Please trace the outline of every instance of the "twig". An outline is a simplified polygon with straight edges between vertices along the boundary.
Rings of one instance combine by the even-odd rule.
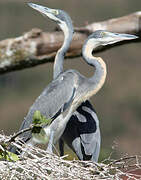
[[[122,161],[125,161],[131,159],[136,159],[136,156],[127,156],[129,157],[124,157],[117,160],[115,160],[112,162],[107,165],[110,166]]]
[[[10,142],[15,141],[15,138],[24,133],[33,129],[34,125],[32,124],[31,123],[30,127],[17,132],[16,134],[12,135],[12,137],[7,141]]]
[[[29,179],[33,180],[36,179],[51,179],[55,180],[74,179],[80,180],[89,179],[94,179],[96,180],[105,179],[109,180],[126,178],[127,176],[127,179],[137,179],[141,178],[141,177],[138,173],[141,169],[139,159],[140,156],[134,156],[124,157],[119,159],[112,162],[108,165],[103,163],[95,163],[88,161],[83,161],[77,160],[69,161],[65,160],[61,157],[59,157],[54,154],[47,153],[47,152],[42,149],[40,149],[37,147],[29,147],[29,146],[25,144],[22,146],[18,144],[16,143],[18,142],[10,142],[15,146],[19,148],[24,152],[27,152],[22,156],[21,156],[19,160],[15,162],[4,161],[0,160],[0,179],[9,179],[12,177],[15,179],[22,179],[20,180]],[[10,137],[4,137],[6,136],[0,134],[0,143],[2,142],[9,141]],[[124,166],[120,168],[119,169],[119,165],[115,163],[123,161],[124,162]],[[135,161],[131,162],[128,166],[129,160],[131,159],[135,159]]]

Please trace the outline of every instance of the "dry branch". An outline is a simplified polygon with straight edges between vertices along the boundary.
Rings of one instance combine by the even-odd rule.
[[[62,33],[63,32],[43,32],[39,29],[34,29],[30,31],[19,37],[10,39],[4,40],[0,42],[0,74],[3,74],[8,72],[25,68],[34,66],[39,64],[53,61],[57,50],[59,49],[63,41],[64,37]],[[89,34],[99,29],[108,30],[108,31],[124,33],[129,33],[141,36],[141,12],[137,12],[126,16],[108,20],[106,21],[101,22],[93,23],[84,27],[79,28],[75,28],[75,33],[69,50],[66,56],[67,57],[74,57],[79,56],[81,55],[81,51],[82,45]],[[103,48],[95,51],[100,51],[105,50],[104,46]],[[130,43],[128,42],[130,41],[126,42],[121,42],[120,44]],[[140,41],[141,39],[140,37],[140,39],[135,41]],[[109,48],[108,46],[106,49]]]
[[[119,160],[116,160],[109,164],[99,163],[95,163],[88,161],[84,161],[74,160],[72,161],[64,160],[64,157],[59,157],[54,154],[50,154],[43,150],[36,147],[27,146],[27,145],[22,146],[15,142],[11,142],[11,145],[14,145],[20,149],[25,153],[20,156],[18,160],[13,162],[5,161],[1,159],[0,164],[0,179],[11,179],[16,180],[21,179],[38,179],[36,180],[45,179],[45,180],[52,179],[56,180],[65,179],[70,179],[70,180],[74,179],[81,180],[86,179],[84,180],[93,179],[97,180],[104,179],[112,180],[115,179],[140,179],[141,177],[140,173],[141,171],[140,157],[138,156],[120,158]],[[5,143],[11,138],[0,134],[0,145]],[[130,159],[135,160],[128,164]],[[4,150],[0,146],[0,151]]]

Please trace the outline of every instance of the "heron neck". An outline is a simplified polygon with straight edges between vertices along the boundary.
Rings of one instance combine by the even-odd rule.
[[[54,72],[53,77],[54,79],[57,78],[58,75],[63,72],[63,65],[64,57],[66,53],[69,48],[70,44],[72,40],[73,34],[73,29],[71,26],[70,28],[66,25],[64,29],[63,27],[64,36],[64,40],[63,44],[59,50],[58,51],[55,58],[54,67]]]
[[[91,81],[88,81],[94,85],[92,86],[91,86],[93,93],[94,94],[95,94],[100,90],[103,85],[105,81],[107,72],[106,65],[102,58],[98,57],[94,57],[91,52],[99,46],[99,44],[89,41],[87,41],[84,45],[82,50],[82,54],[85,61],[90,65],[96,68],[95,69],[93,76],[90,78],[88,79]]]

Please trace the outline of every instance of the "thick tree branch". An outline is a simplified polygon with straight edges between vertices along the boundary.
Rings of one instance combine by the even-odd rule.
[[[90,24],[83,28],[76,28],[77,31],[82,32],[86,32],[91,33],[95,31],[100,29],[109,31],[113,32],[126,33],[124,32],[132,34],[141,35],[141,11],[139,11],[134,13],[133,13],[122,17],[110,19],[105,21],[98,22]]]
[[[7,39],[0,42],[0,74],[3,74],[8,72],[25,68],[34,66],[42,63],[49,62],[53,61],[56,53],[62,44],[64,37],[62,33],[63,32],[43,32],[39,29],[34,29],[29,32],[28,32],[21,36],[16,38]],[[129,33],[137,35],[141,37],[141,12],[137,12],[123,17],[112,19],[106,21],[94,23],[91,24],[81,28],[75,28],[75,33],[69,50],[66,56],[67,57],[73,57],[80,56],[81,54],[81,49],[85,39],[86,39],[88,35],[96,30],[101,29],[110,31],[115,32],[125,33]],[[101,51],[106,49],[102,47],[100,49],[96,50],[96,52]],[[126,42],[121,42],[120,44],[130,43],[128,42],[130,41]],[[137,40],[135,41],[141,41],[141,38]],[[105,48],[109,48],[111,47],[107,47]]]

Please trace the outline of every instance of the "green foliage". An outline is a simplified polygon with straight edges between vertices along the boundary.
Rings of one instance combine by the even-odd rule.
[[[5,148],[6,146],[5,145],[1,147],[3,147],[3,151],[1,148],[0,151],[0,161],[11,161],[11,162],[19,160],[18,156],[15,154],[6,150]]]
[[[48,138],[44,129],[44,126],[47,126],[51,123],[52,119],[46,119],[46,117],[42,115],[40,111],[36,110],[34,113],[33,118],[33,124],[34,126],[32,130],[32,135],[34,139],[37,143],[41,143],[44,144],[48,142],[49,138],[49,136]]]
[[[40,111],[36,110],[34,113],[33,118],[33,123],[34,125],[38,125],[42,126],[45,125],[49,125],[51,123],[52,119],[46,119],[46,117],[42,115]]]

